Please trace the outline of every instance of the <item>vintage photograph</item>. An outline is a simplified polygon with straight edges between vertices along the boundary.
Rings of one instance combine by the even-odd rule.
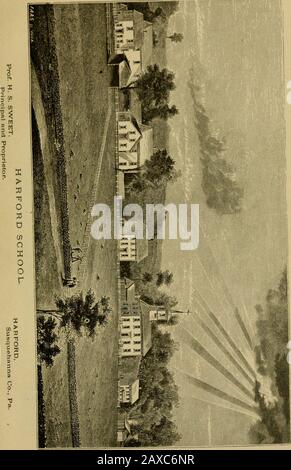
[[[289,389],[287,272],[288,248],[286,186],[286,146],[283,7],[280,0],[183,0],[177,1],[104,3],[30,4],[27,11],[30,36],[30,71],[33,171],[38,403],[38,443],[41,448],[99,447],[239,446],[290,443],[290,404]],[[160,237],[158,221],[151,237],[117,236],[99,225],[106,237],[92,236],[97,203],[113,214],[118,200],[124,206],[137,203],[145,214],[149,204],[165,206],[165,225],[180,205],[199,205],[199,239],[194,249],[181,249],[181,240],[171,236]]]

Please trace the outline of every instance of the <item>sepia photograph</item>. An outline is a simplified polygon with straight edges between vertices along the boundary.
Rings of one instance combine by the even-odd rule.
[[[39,448],[182,447],[243,446],[290,443],[290,406],[287,273],[288,253],[287,182],[284,53],[284,14],[281,0],[182,0],[178,1],[93,3],[52,3],[28,5],[33,203],[37,345],[38,441]],[[140,234],[130,232],[133,224],[140,227]]]

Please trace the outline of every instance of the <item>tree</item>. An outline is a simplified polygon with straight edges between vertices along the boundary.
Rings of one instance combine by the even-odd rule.
[[[131,181],[128,185],[127,189],[129,193],[142,192],[149,188],[157,188],[165,187],[170,182],[174,182],[179,177],[181,173],[175,169],[175,162],[165,149],[163,150],[158,150],[151,156],[149,160],[146,160],[140,172],[134,175]]]
[[[288,312],[287,283],[287,269],[284,270],[277,288],[269,290],[266,296],[265,306],[257,305],[256,307],[258,318],[256,324],[259,341],[255,349],[257,365],[259,373],[264,377],[260,378],[262,383],[267,379],[269,383],[269,390],[274,398],[271,403],[265,401],[266,392],[261,393],[261,383],[257,382],[255,390],[255,399],[259,407],[260,421],[251,428],[250,435],[255,442],[265,442],[272,443],[285,442],[289,437],[289,367],[286,357],[286,346],[288,339]]]
[[[164,270],[166,271],[160,271],[155,274],[155,275],[151,273],[147,272],[140,273],[139,277],[135,277],[134,280],[138,280],[143,282],[144,283],[148,283],[153,282],[154,278],[155,277],[156,277],[156,281],[155,282],[157,287],[161,287],[163,285],[170,285],[173,281],[173,274],[168,270]]]
[[[124,445],[124,447],[139,447],[141,446],[141,442],[137,439],[133,437],[131,437],[131,435],[125,440]]]
[[[180,174],[175,168],[175,162],[169,154],[168,156],[167,150],[157,150],[150,158],[150,159],[145,161],[143,169],[143,174],[146,179],[147,180],[156,186],[162,183],[167,183],[171,181],[175,181]]]
[[[173,281],[173,273],[167,270],[163,271],[159,271],[157,274],[157,279],[156,283],[158,287],[164,284],[166,285],[170,285]]]
[[[148,2],[129,2],[128,1],[127,6],[129,10],[135,10],[141,12],[144,16],[144,20],[151,22],[155,22],[158,18],[161,18],[164,22],[166,18],[166,15],[163,8],[159,6],[153,10],[150,6]]]
[[[161,71],[157,64],[147,66],[147,69],[136,82],[136,90],[142,105],[142,111],[143,121],[147,123],[156,117],[160,117],[166,120],[171,117],[172,117],[178,113],[178,110],[175,105],[169,106],[170,92],[175,89],[174,77],[175,78],[174,73],[164,68]]]
[[[168,332],[163,332],[155,325],[152,332],[152,348],[150,351],[150,356],[156,362],[160,364],[164,364],[164,365],[168,364],[170,360],[177,348],[176,344],[172,338],[171,334]],[[178,400],[178,396],[175,392],[174,400],[176,404]],[[171,382],[173,378],[169,375],[167,375],[167,380]]]
[[[168,36],[168,39],[171,39],[171,41],[177,43],[182,41],[184,37],[182,33],[174,33],[170,36]]]
[[[141,292],[141,296],[142,300],[143,300],[150,305],[156,305],[163,306],[166,310],[170,310],[174,308],[178,303],[176,297],[168,295],[166,292],[160,292],[157,288],[156,291],[150,285],[150,289],[145,289]]]
[[[138,265],[134,265],[132,269],[132,272],[130,272],[130,276],[122,276],[125,277],[129,277],[134,281],[139,281],[145,284],[151,283],[153,280],[153,274],[149,272],[145,271],[142,271],[141,267]]]
[[[278,353],[275,359],[275,380],[279,395],[283,398],[283,412],[287,422],[288,422],[289,418],[289,393],[290,395],[289,388],[289,365],[286,359],[286,354],[281,354],[281,357]]]
[[[155,302],[159,305],[163,305],[166,309],[166,310],[170,310],[177,306],[178,302],[175,296],[170,296],[164,292],[163,292],[156,298],[157,302]]]
[[[64,299],[60,298],[56,298],[56,309],[48,310],[38,310],[37,314],[41,316],[48,315],[57,319],[60,323],[60,327],[68,327],[80,334],[83,327],[90,337],[94,337],[96,326],[107,324],[108,316],[111,310],[108,297],[102,296],[99,301],[95,302],[95,297],[93,291],[89,290],[84,297],[82,292],[80,293]]]
[[[179,7],[179,1],[164,1],[160,2],[156,2],[157,5],[161,5],[167,17],[168,18],[176,12],[178,11]]]
[[[234,214],[241,211],[241,203],[244,193],[243,189],[239,185],[235,179],[235,175],[231,166],[226,160],[220,157],[214,159],[204,155],[201,159],[203,168],[202,171],[202,187],[207,197],[206,201],[209,208],[215,209],[218,214]]]
[[[176,349],[176,345],[168,332],[164,333],[154,324],[152,327],[152,347],[145,357],[142,358],[140,369],[140,398],[132,407],[129,414],[134,418],[135,423],[132,427],[132,431],[137,433],[140,445],[145,446],[172,445],[180,439],[175,423],[173,422],[172,413],[174,407],[178,406],[179,402],[178,389],[173,376],[167,366],[173,354]]]
[[[179,322],[179,317],[176,315],[172,316],[171,316],[168,321],[167,324],[167,325],[172,326],[176,326]]]
[[[51,317],[47,318],[43,316],[39,316],[37,319],[37,350],[38,358],[40,362],[44,362],[48,366],[52,366],[55,356],[60,353],[60,350],[56,343],[58,339],[58,337],[55,331],[57,324],[55,319]]]
[[[256,423],[252,425],[249,431],[250,442],[256,444],[269,444],[273,442],[273,440],[272,436],[270,436],[268,429],[265,424],[261,421],[257,421]]]
[[[258,317],[256,324],[260,342],[258,346],[260,353],[260,357],[261,361],[260,366],[264,365],[267,373],[275,378],[274,374],[276,358],[279,360],[280,357],[286,353],[286,345],[288,341],[288,308],[287,285],[287,270],[285,269],[282,274],[280,281],[276,289],[270,289],[267,294],[266,299],[265,306],[256,306]],[[286,360],[286,369],[289,368]]]
[[[226,145],[225,139],[214,135],[210,128],[210,120],[203,105],[199,101],[197,97],[197,87],[191,82],[189,86],[193,102],[195,118],[195,124],[198,135],[201,153],[202,177],[202,188],[206,196],[206,202],[209,208],[214,209],[219,215],[230,214],[235,214],[241,211],[242,201],[244,192],[236,180],[236,175],[233,166],[225,159]]]
[[[135,10],[143,13],[144,17],[146,21],[154,22],[159,19],[164,22],[173,14],[178,10],[179,6],[179,1],[163,1],[161,2],[155,2],[155,7],[153,7],[153,4],[148,2],[130,2],[126,3],[129,10]]]
[[[148,282],[152,282],[153,278],[153,275],[152,274],[148,272],[144,272],[143,275],[143,279],[142,277],[143,282],[148,283]]]

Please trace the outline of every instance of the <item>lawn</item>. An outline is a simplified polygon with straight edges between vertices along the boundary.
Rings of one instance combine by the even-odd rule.
[[[49,177],[54,180],[53,189],[57,205],[57,220],[51,221],[49,208],[52,201],[46,189],[48,183],[42,170],[44,157],[39,139],[36,153],[34,145],[34,166],[38,171],[34,173],[35,199],[35,223],[37,264],[51,279],[48,284],[44,275],[37,280],[37,299],[53,303],[55,293],[62,295],[72,295],[76,289],[66,290],[59,287],[60,276],[56,268],[57,254],[51,239],[47,253],[43,248],[50,236],[50,226],[53,222],[62,227],[62,210],[54,157],[60,148],[55,145],[55,129],[52,125],[55,109],[61,110],[57,118],[62,130],[62,156],[64,160],[66,197],[68,213],[68,238],[72,246],[84,247],[88,218],[92,205],[92,201],[112,204],[115,191],[115,125],[114,102],[108,92],[109,76],[107,68],[106,17],[105,5],[73,5],[35,6],[35,18],[39,23],[34,32],[34,65],[41,88],[46,120],[46,133],[51,146],[51,152],[45,156],[51,159]],[[97,296],[110,295],[112,310],[111,318],[105,328],[101,328],[93,341],[83,337],[75,338],[77,403],[79,412],[80,439],[82,447],[111,446],[116,445],[117,416],[118,315],[117,310],[117,247],[115,241],[97,242],[89,238],[86,250],[87,254],[81,265],[85,274],[76,290],[93,290]],[[47,447],[65,447],[72,446],[71,420],[66,336],[61,331],[59,343],[61,351],[51,368],[42,367],[46,425]],[[57,107],[51,108],[51,80],[49,76],[52,66],[57,68],[53,75],[58,78],[59,99]],[[53,64],[47,62],[43,49],[49,38],[55,49],[55,60]],[[40,27],[48,12],[52,26],[49,30]],[[78,265],[71,268],[78,273]],[[60,244],[64,244],[64,238],[60,237]]]
[[[102,140],[106,116],[109,105],[108,90],[109,76],[107,61],[106,26],[106,16],[105,5],[80,5],[75,4],[54,6],[55,30],[55,37],[60,83],[60,94],[64,134],[65,152],[67,167],[68,203],[70,218],[70,236],[72,246],[82,245],[89,209],[88,205],[94,183]]]
[[[34,193],[34,211],[35,261],[36,299],[38,308],[41,308],[52,305],[52,300],[51,291],[56,294],[61,292],[61,286],[56,263],[55,264],[56,254],[52,234],[52,227],[51,220],[48,213],[49,200],[44,171],[44,167],[38,127],[36,121],[34,112],[32,112],[32,135],[33,157],[33,171]]]

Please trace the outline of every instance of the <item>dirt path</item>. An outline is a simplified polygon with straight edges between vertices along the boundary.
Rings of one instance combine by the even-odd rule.
[[[83,285],[85,275],[87,266],[88,258],[88,254],[91,238],[90,234],[91,230],[91,221],[92,223],[91,209],[96,201],[96,197],[99,187],[99,181],[101,173],[102,166],[108,134],[109,125],[111,116],[113,111],[113,90],[109,88],[108,90],[109,98],[111,102],[107,112],[102,139],[102,142],[99,154],[98,165],[96,171],[94,180],[94,184],[90,200],[88,204],[88,214],[86,222],[86,226],[84,236],[82,242],[82,247],[83,257],[78,267],[78,272],[77,276],[80,285]]]

